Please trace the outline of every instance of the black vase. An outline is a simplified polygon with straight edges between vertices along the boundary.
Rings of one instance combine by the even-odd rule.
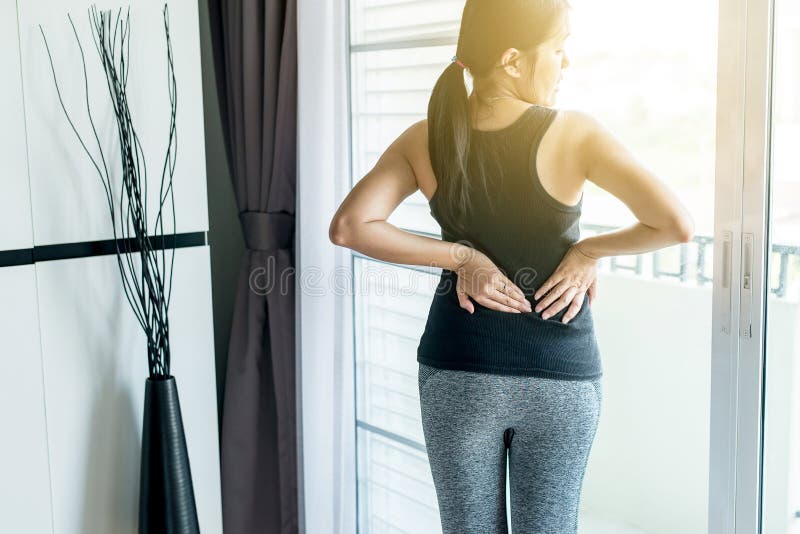
[[[193,489],[192,480],[175,378],[170,375],[165,378],[146,378],[140,472],[139,534],[184,534],[200,532]]]

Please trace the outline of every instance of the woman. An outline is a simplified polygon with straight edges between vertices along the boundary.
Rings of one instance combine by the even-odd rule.
[[[648,252],[692,239],[693,220],[676,196],[599,123],[585,112],[553,109],[562,72],[569,64],[563,45],[569,31],[567,0],[466,0],[456,55],[437,81],[430,99],[427,118],[406,129],[344,200],[331,223],[330,238],[335,243],[393,263],[441,266],[442,273],[417,353],[422,424],[444,533],[506,533],[506,457],[510,476],[510,523],[514,534],[564,534],[577,532],[579,502],[585,470],[600,415],[602,367],[590,307],[596,295],[596,266],[600,257]],[[586,179],[620,198],[640,220],[627,228],[579,240],[579,222]],[[425,194],[442,231],[442,241],[402,231],[385,221],[397,205],[419,188]],[[467,95],[465,69],[474,88]]]

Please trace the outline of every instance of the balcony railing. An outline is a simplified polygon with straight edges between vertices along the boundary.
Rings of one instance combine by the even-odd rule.
[[[713,248],[713,236],[695,235],[690,242],[676,245],[680,259],[677,270],[668,270],[662,267],[662,258],[669,250],[661,250],[646,254],[635,255],[635,262],[633,266],[621,264],[619,256],[610,258],[610,271],[630,270],[639,275],[643,275],[643,264],[646,257],[651,256],[651,272],[653,278],[672,277],[679,279],[683,282],[688,281],[691,275],[698,285],[704,285],[712,281],[713,277],[706,274],[706,269],[711,267],[713,253],[708,250]],[[800,258],[800,246],[773,244],[771,253],[778,256],[779,261],[777,265],[778,270],[777,283],[772,283],[770,278],[770,291],[778,297],[782,298],[786,295],[790,270],[790,257]],[[596,234],[614,230],[619,227],[595,224],[582,224],[581,227]],[[694,272],[690,274],[689,263],[688,259],[692,248],[695,250],[695,267]],[[772,269],[776,266],[773,260]],[[798,275],[796,271],[790,274]]]

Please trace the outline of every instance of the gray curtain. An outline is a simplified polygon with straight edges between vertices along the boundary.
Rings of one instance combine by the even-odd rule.
[[[223,519],[225,534],[273,533],[288,534],[298,532],[295,379],[294,229],[295,225],[297,73],[296,0],[208,0],[218,93],[228,157],[246,250],[242,258],[229,343],[221,433],[221,468]]]

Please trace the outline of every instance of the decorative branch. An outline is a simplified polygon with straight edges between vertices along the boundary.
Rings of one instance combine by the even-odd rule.
[[[39,27],[47,52],[60,105],[74,133],[98,174],[105,192],[113,230],[118,266],[126,298],[147,338],[149,375],[152,379],[170,377],[170,351],[168,314],[171,297],[175,254],[172,250],[167,284],[164,279],[166,269],[163,209],[168,197],[171,203],[173,234],[177,229],[175,211],[173,182],[177,153],[177,131],[176,127],[177,91],[170,34],[168,8],[165,2],[163,9],[167,56],[167,85],[170,104],[170,119],[166,152],[162,167],[159,191],[159,207],[152,237],[147,234],[147,171],[145,154],[132,120],[127,91],[130,50],[130,6],[123,19],[121,7],[112,18],[112,10],[98,11],[94,5],[89,8],[88,15],[93,41],[105,75],[108,92],[115,116],[119,146],[119,162],[110,162],[103,151],[92,113],[89,98],[87,68],[83,47],[72,19],[68,17],[81,56],[86,110],[99,157],[95,158],[71,118],[62,98],[49,45],[41,25]],[[122,221],[118,237],[111,174],[108,167],[116,164],[121,172],[121,189],[119,210]],[[138,251],[140,272],[137,277],[133,257]],[[153,238],[160,238],[160,264],[158,250],[154,250]]]

